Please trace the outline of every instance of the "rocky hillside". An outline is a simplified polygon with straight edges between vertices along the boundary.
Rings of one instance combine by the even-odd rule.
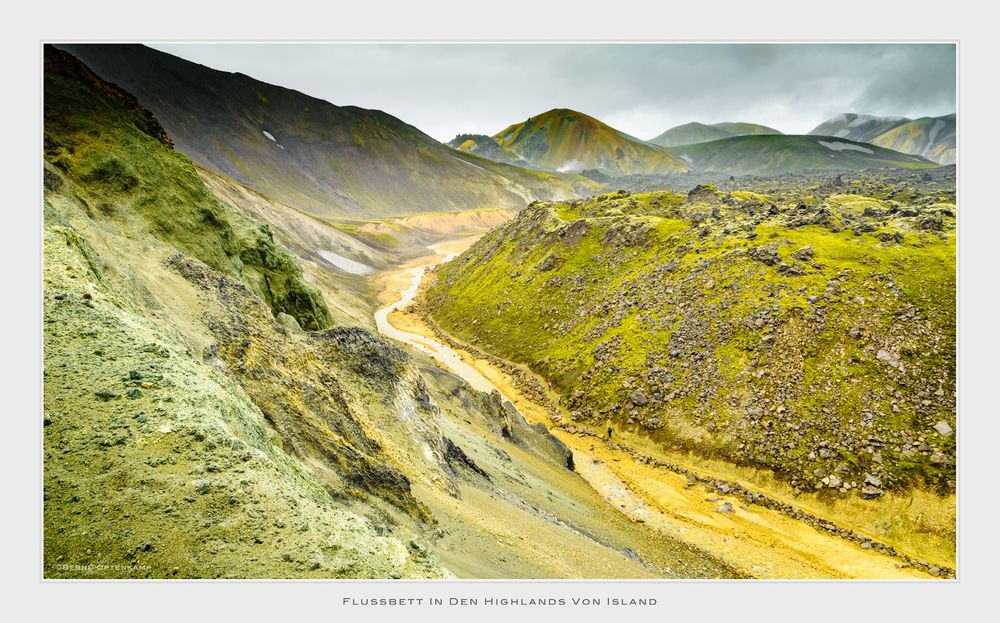
[[[615,177],[629,174],[683,172],[688,169],[687,164],[668,150],[625,134],[587,115],[567,109],[554,109],[511,126],[491,136],[493,143],[471,135],[459,144],[458,148],[503,161],[523,161],[548,171],[571,172],[595,172],[603,176]]]
[[[692,169],[700,173],[713,173],[725,175],[775,175],[816,171],[843,171],[882,168],[931,168],[939,165],[920,156],[907,154],[869,144],[829,136],[775,135],[747,135],[673,148],[674,152],[687,161]]]
[[[447,576],[414,533],[389,535],[336,498],[367,500],[423,522],[429,513],[413,496],[401,466],[376,439],[373,416],[394,420],[395,402],[409,400],[420,384],[402,353],[364,331],[335,328],[307,335],[299,326],[322,330],[331,323],[323,298],[303,282],[299,266],[263,225],[241,216],[208,192],[189,160],[173,150],[159,123],[128,94],[100,79],[67,53],[45,48],[45,567],[47,577],[80,577],[74,565],[96,563],[110,565],[99,576],[130,577]],[[424,408],[425,430],[443,463],[443,439],[434,437],[433,413]],[[382,376],[378,392],[354,381],[374,366]],[[286,367],[296,372],[282,377],[274,372]],[[366,404],[377,400],[382,412]]]
[[[772,470],[799,490],[875,499],[888,490],[927,487],[942,493],[955,490],[955,236],[954,169],[930,173],[900,171],[831,177],[763,179],[728,193],[704,184],[685,193],[608,194],[584,201],[537,203],[485,237],[456,260],[441,267],[424,303],[445,330],[486,350],[527,365],[555,386],[568,418],[603,431],[606,426],[644,433],[663,446]]]
[[[906,153],[916,154],[942,164],[954,164],[956,160],[956,140],[957,132],[955,113],[940,117],[926,117],[907,122],[884,133],[872,140],[874,144]]]
[[[828,136],[862,142],[873,142],[873,139],[890,130],[909,121],[908,118],[896,116],[877,116],[853,113],[844,113],[827,120],[822,123],[808,133],[809,135]]]
[[[371,217],[486,208],[519,209],[531,200],[575,197],[572,185],[578,178],[525,170],[454,151],[397,118],[380,111],[333,104],[239,74],[218,71],[139,45],[63,44],[98,75],[136,96],[162,123],[180,151],[198,163],[283,203],[321,217]]]
[[[923,157],[940,164],[954,164],[956,160],[956,117],[954,113],[938,117],[925,117],[913,120],[903,117],[884,117],[847,113],[828,120],[810,131],[810,135],[832,136],[876,145],[904,153]]]
[[[735,136],[769,134],[782,134],[781,132],[772,128],[758,124],[734,122],[727,122],[708,125],[696,122],[686,124],[674,127],[657,136],[648,142],[665,147],[671,147],[711,141]]]

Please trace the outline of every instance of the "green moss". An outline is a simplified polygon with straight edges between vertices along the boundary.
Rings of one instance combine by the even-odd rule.
[[[669,193],[613,193],[582,202],[534,205],[505,226],[488,234],[464,255],[441,268],[426,300],[436,320],[448,331],[510,359],[525,363],[556,384],[569,412],[582,419],[614,419],[620,425],[644,431],[663,443],[772,469],[811,490],[817,468],[861,482],[865,473],[877,473],[889,488],[925,482],[947,490],[954,482],[953,443],[935,435],[923,451],[913,444],[939,419],[954,424],[955,221],[946,221],[943,233],[920,230],[920,218],[888,212],[884,200],[866,195],[826,195],[817,188],[810,189],[815,207],[806,206],[797,187],[790,197],[746,191],[736,201],[776,202],[774,214],[723,208],[692,225],[691,214],[707,209],[699,201],[682,205]],[[638,386],[653,399],[643,405],[632,404],[630,392]],[[802,224],[802,204],[810,221],[830,212],[822,224]],[[821,440],[837,450],[820,457]],[[947,457],[943,463],[928,460],[935,451]],[[881,452],[883,463],[874,463],[872,447]],[[906,458],[915,446],[922,461]],[[897,368],[878,357],[898,358]],[[886,243],[884,232],[901,234]],[[879,205],[877,215],[864,209]]]

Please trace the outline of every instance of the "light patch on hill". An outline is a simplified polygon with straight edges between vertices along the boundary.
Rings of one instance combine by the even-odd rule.
[[[930,153],[931,149],[935,144],[936,139],[941,130],[946,126],[946,122],[938,118],[930,131],[927,144],[921,155],[926,156]]]
[[[831,142],[825,141],[818,141],[820,145],[834,151],[842,151],[847,150],[856,151],[869,154],[874,154],[874,151],[868,148],[850,143],[841,142],[835,141]]]
[[[363,263],[355,261],[338,254],[331,251],[321,249],[317,251],[320,256],[329,263],[339,269],[354,275],[369,275],[375,272],[374,268]]]

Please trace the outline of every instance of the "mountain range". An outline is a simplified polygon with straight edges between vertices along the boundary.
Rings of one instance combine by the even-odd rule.
[[[646,142],[580,112],[561,107],[513,124],[493,134],[461,134],[445,145],[388,113],[351,106],[340,106],[240,74],[214,70],[141,45],[69,44],[61,47],[77,56],[98,75],[128,91],[157,117],[180,151],[200,165],[293,208],[323,219],[388,217],[480,209],[518,210],[534,200],[557,200],[589,196],[618,176],[699,173],[727,174],[767,174],[839,169],[932,166],[925,158],[944,163],[954,162],[955,117],[921,120],[842,115],[818,126],[811,134],[842,139],[821,141],[783,135],[773,128],[750,123],[687,124],[673,128]]]
[[[675,151],[699,171],[733,175],[776,175],[792,172],[830,170],[857,170],[875,168],[934,168],[936,164],[922,157],[902,153],[867,143],[823,136],[777,135],[748,135],[675,147]]]
[[[785,135],[771,128],[750,123],[724,123],[711,126],[693,123],[671,129],[651,141],[644,141],[619,131],[587,115],[567,109],[555,109],[507,128],[491,136],[468,134],[459,135],[448,144],[452,147],[501,162],[548,171],[578,172],[605,183],[624,175],[657,175],[695,172],[722,175],[769,175],[812,171],[933,167],[938,165],[925,158],[862,142],[830,136]],[[688,140],[684,145],[675,141]]]

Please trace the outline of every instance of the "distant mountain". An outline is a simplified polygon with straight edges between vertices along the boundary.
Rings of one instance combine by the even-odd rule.
[[[743,135],[782,134],[779,130],[759,124],[742,122],[724,122],[713,124],[713,127],[719,128],[727,131],[736,136]]]
[[[675,126],[648,142],[665,147],[670,147],[710,141],[736,136],[770,134],[782,134],[781,132],[772,128],[758,124],[735,122],[727,122],[709,125],[696,122]]]
[[[941,117],[923,117],[900,125],[876,137],[872,142],[877,145],[906,153],[919,155],[942,164],[954,164],[956,160],[956,115],[952,113]]]
[[[465,133],[458,135],[446,144],[450,147],[494,161],[529,168],[537,169],[537,166],[526,161],[510,151],[500,147],[495,138],[486,135]]]
[[[931,168],[939,165],[919,156],[905,154],[878,146],[827,136],[791,135],[756,135],[735,137],[708,142],[676,147],[672,150],[689,162],[694,170],[735,175],[773,175],[818,170],[853,170],[875,168]]]
[[[830,136],[863,142],[870,142],[880,135],[894,128],[910,121],[907,117],[883,117],[851,113],[843,113],[826,121],[807,133],[811,135]]]
[[[518,209],[535,199],[575,196],[572,177],[519,169],[453,150],[387,113],[350,106],[337,106],[289,89],[271,85],[241,74],[218,71],[139,45],[60,45],[79,58],[103,78],[129,91],[162,122],[178,150],[199,164],[234,179],[281,202],[320,217],[371,217],[486,208]]]
[[[585,114],[566,109],[555,109],[510,126],[492,136],[498,151],[480,139],[467,139],[457,146],[461,149],[493,158],[514,158],[550,171],[573,172],[585,171],[613,177],[632,174],[683,172],[689,168],[684,161],[668,150],[625,134]]]

